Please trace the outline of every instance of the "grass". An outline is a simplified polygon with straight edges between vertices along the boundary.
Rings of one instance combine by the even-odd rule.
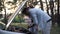
[[[58,27],[53,26],[55,27],[52,27],[51,32],[51,34],[60,34],[60,27],[56,26]]]

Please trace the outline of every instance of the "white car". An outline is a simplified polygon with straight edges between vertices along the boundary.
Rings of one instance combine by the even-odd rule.
[[[33,32],[29,31],[29,30],[22,27],[18,28],[14,28],[16,29],[16,32],[13,28],[11,29],[4,30],[0,29],[0,34],[33,34]]]
[[[0,34],[26,34],[24,33],[20,33],[8,31],[2,30],[0,28]]]

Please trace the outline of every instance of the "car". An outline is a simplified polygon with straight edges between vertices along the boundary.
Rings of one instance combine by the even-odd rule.
[[[0,29],[0,34],[35,34],[33,32],[29,31],[29,30],[22,27],[10,26],[9,26],[7,30],[3,29]]]
[[[8,31],[2,30],[0,28],[0,34],[27,34],[25,33],[20,33]]]

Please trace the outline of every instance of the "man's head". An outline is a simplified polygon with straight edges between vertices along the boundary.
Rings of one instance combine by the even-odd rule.
[[[29,4],[29,7],[25,7],[22,12],[22,14],[28,15],[29,17],[30,12],[29,14],[29,9],[34,8],[33,4]]]
[[[22,14],[27,15],[29,14],[29,7],[25,7],[22,12]]]
[[[34,5],[33,4],[29,4],[29,8],[34,8]]]

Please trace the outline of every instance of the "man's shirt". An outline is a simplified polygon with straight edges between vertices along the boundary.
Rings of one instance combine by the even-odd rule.
[[[34,23],[37,24],[42,25],[41,28],[42,26],[43,28],[43,24],[49,20],[50,19],[52,18],[45,12],[39,8],[31,8],[30,10],[29,8],[30,15]]]

